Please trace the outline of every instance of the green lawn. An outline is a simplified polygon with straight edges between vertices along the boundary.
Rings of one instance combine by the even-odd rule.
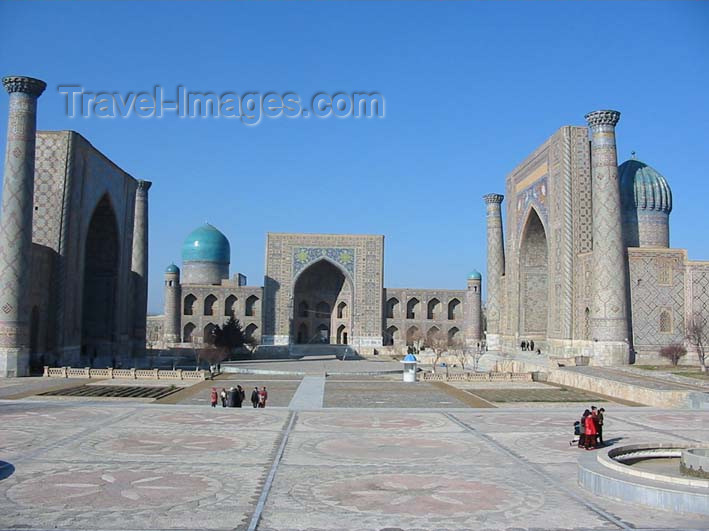
[[[681,366],[675,367],[663,365],[659,366],[655,365],[634,365],[634,367],[645,370],[656,371],[661,371],[682,376],[703,380],[709,380],[709,372],[702,372],[698,367],[694,368],[694,367]]]

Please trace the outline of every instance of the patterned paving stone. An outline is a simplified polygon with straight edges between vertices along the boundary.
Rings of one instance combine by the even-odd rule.
[[[233,528],[243,520],[248,512],[251,493],[258,490],[263,470],[258,467],[240,467],[228,472],[195,464],[186,465],[174,464],[168,469],[156,464],[123,466],[119,463],[92,464],[78,463],[35,463],[18,466],[13,475],[2,481],[0,492],[0,510],[3,516],[3,524],[15,527],[54,527],[78,529],[172,528],[176,523],[188,528]]]
[[[292,413],[285,409],[228,409],[180,405],[37,402],[27,400],[0,403],[0,459],[10,464],[0,469],[0,528],[96,530],[246,529],[253,517],[260,517],[258,531],[393,530],[615,530],[620,528],[709,529],[709,525],[700,519],[594,497],[578,487],[576,458],[587,453],[569,445],[575,413],[566,409],[481,410],[333,409]],[[709,443],[701,412],[614,406],[608,417],[606,437],[616,444],[649,441],[687,441],[688,436]],[[258,500],[263,496],[263,513]]]
[[[432,432],[458,432],[463,431],[460,427],[439,413],[424,413],[363,411],[355,412],[307,412],[299,414],[299,421],[296,427],[296,431],[306,430],[322,432],[337,431],[356,432],[362,430],[371,430],[393,432],[399,431]]]
[[[343,467],[315,470],[311,467],[295,467],[283,466],[280,471],[266,507],[262,529],[274,530],[303,529],[380,529],[388,527],[408,529],[504,529],[518,527],[553,527],[575,518],[602,528],[604,521],[577,502],[542,486],[530,473],[510,467],[488,467],[466,466],[454,471],[442,471],[432,467],[406,467],[368,470]]]
[[[450,433],[380,432],[376,430],[368,430],[363,432],[341,434],[300,432],[291,435],[283,460],[283,464],[314,466],[349,465],[400,466],[422,464],[434,464],[440,466],[455,466],[463,460],[489,461],[503,457],[489,447],[484,441],[473,439],[468,434]]]

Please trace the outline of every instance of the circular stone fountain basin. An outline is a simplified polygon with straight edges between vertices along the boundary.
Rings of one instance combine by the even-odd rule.
[[[689,448],[682,451],[680,462],[680,470],[683,475],[699,478],[709,479],[709,448]]]
[[[658,443],[650,444],[627,445],[584,455],[579,458],[578,479],[580,485],[595,494],[614,499],[682,513],[709,515],[709,480],[681,474],[680,461],[684,452],[700,450],[699,457],[706,459],[709,448],[693,448],[693,445]]]

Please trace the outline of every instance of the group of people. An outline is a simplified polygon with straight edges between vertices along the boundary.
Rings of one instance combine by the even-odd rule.
[[[522,351],[526,351],[535,352],[535,344],[533,340],[522,340],[520,344],[520,347]],[[541,352],[540,348],[537,348],[536,351],[537,354],[541,354]]]
[[[241,408],[246,396],[245,391],[240,384],[235,387],[232,386],[229,390],[223,388],[219,392],[216,387],[213,387],[210,394],[210,399],[211,407],[216,407],[219,401],[221,400],[222,407],[236,407]],[[257,386],[252,390],[250,398],[253,408],[265,408],[268,398],[268,392],[264,385],[260,390]]]
[[[586,409],[583,414],[580,421],[575,422],[575,429],[578,425],[578,434],[576,428],[574,433],[579,436],[578,447],[590,450],[604,444],[603,439],[603,428],[605,408],[598,409],[593,405],[590,410]]]

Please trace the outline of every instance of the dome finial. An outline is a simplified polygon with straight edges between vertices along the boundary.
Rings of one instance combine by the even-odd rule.
[[[631,157],[633,160],[637,160],[636,153],[637,152],[633,150],[632,152],[631,150]]]

